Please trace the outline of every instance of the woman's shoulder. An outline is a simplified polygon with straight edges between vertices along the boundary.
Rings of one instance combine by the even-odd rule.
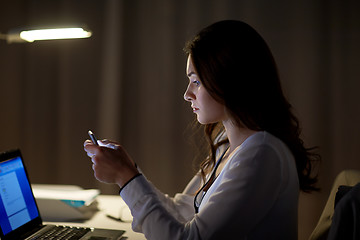
[[[258,131],[249,137],[239,146],[237,150],[246,148],[255,147],[261,147],[259,146],[274,148],[282,147],[286,147],[286,145],[277,137],[268,132],[264,131]]]
[[[292,157],[291,151],[288,148],[285,143],[283,143],[280,139],[266,131],[260,131],[255,133],[246,139],[241,145],[236,148],[232,154],[234,161],[238,161],[244,158],[250,159],[256,156],[262,156],[262,158],[266,156],[272,156],[279,159],[285,158]]]

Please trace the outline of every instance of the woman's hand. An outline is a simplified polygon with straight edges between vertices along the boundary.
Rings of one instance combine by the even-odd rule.
[[[105,183],[114,183],[119,185],[119,187],[123,187],[129,180],[139,173],[133,161],[122,146],[117,143],[113,142],[107,140],[99,141],[99,146],[93,144],[89,139],[84,142],[84,149],[87,153],[87,154],[91,159],[93,163],[94,176],[98,180]]]

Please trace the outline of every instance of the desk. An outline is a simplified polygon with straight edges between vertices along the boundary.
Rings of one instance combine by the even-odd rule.
[[[114,195],[99,195],[97,198],[99,205],[99,211],[90,219],[86,221],[81,223],[75,222],[44,222],[47,223],[54,224],[69,225],[85,227],[90,227],[110,229],[120,229],[126,231],[124,235],[126,237],[128,237],[128,240],[145,240],[144,235],[136,232],[132,231],[131,226],[131,217],[130,212],[127,206],[120,196]],[[115,216],[119,216],[123,219],[129,221],[123,222],[111,219],[106,215],[110,213]]]

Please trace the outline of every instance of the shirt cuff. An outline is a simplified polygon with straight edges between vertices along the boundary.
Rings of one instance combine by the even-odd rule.
[[[120,195],[125,202],[129,207],[130,209],[140,200],[146,195],[153,194],[155,195],[150,183],[147,180],[142,174],[140,174],[136,176],[130,181],[125,185],[121,188]]]
[[[120,189],[119,194],[121,194],[122,190],[133,180],[137,177],[143,174],[139,173],[137,174],[124,184]]]

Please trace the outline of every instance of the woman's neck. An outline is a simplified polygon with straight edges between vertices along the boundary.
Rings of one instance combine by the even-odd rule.
[[[229,153],[231,153],[239,146],[249,137],[255,133],[256,133],[256,131],[246,128],[240,127],[234,124],[231,120],[228,120],[223,122],[228,139],[230,144]]]

